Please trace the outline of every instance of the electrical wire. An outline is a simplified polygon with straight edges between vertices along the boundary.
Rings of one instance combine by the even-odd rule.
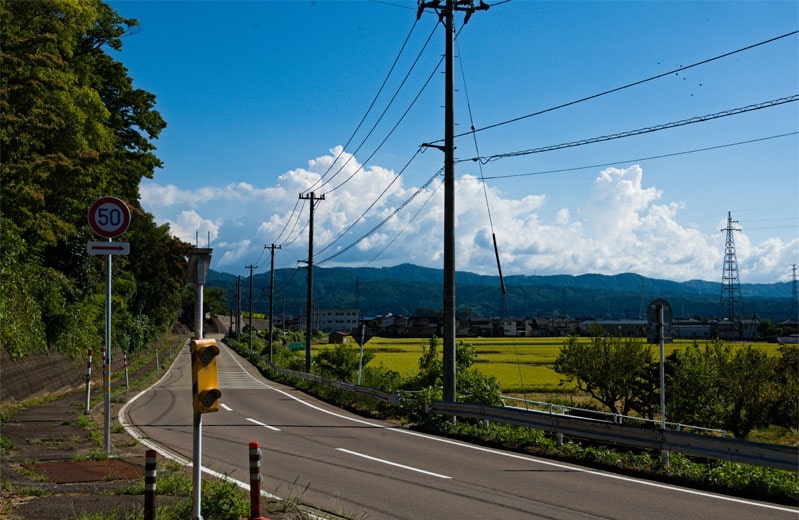
[[[302,193],[308,193],[316,188],[324,179],[334,166],[338,160],[351,143],[355,137],[368,116],[371,112],[384,89],[407,45],[418,23],[417,19],[413,24],[390,68],[376,94],[373,98],[366,112],[336,158],[318,180],[310,187]],[[384,111],[369,133],[364,139],[358,149],[364,144],[386,112]],[[392,103],[408,76],[406,77],[392,98],[385,110],[388,110]],[[424,50],[431,38],[431,34],[420,53]],[[337,175],[346,164],[346,162],[333,176]],[[419,59],[417,55],[417,59],[414,63],[414,66]]]
[[[394,102],[415,68],[424,51],[430,42],[435,32],[434,28],[408,71],[389,102],[359,146],[355,149],[345,162],[338,169],[335,174],[325,181],[320,187],[321,188],[329,184],[349,163],[366,143],[382,120]],[[342,186],[363,169],[369,161],[382,147],[388,139],[393,133],[417,101],[430,82],[435,71],[435,69],[416,96],[409,107],[405,111],[400,119],[378,146],[361,166],[342,183],[326,192],[325,194],[333,192]],[[440,62],[436,67],[440,66]]]
[[[418,216],[427,205],[443,184],[443,178],[431,192],[427,199],[422,204],[416,212],[396,235],[367,263],[367,266],[378,259],[393,242],[402,235],[409,226]]]
[[[591,100],[652,81],[715,61],[771,43],[786,38],[799,34],[799,31],[793,31],[788,33],[744,47],[710,58],[685,66],[681,66],[675,69],[618,87],[552,107],[529,114],[521,116],[457,135],[455,137],[461,137],[467,135],[472,132],[480,132],[540,115],[587,101]],[[439,139],[433,143],[443,141],[443,139]]]
[[[522,156],[569,148],[581,146],[660,131],[721,118],[785,104],[799,100],[799,95],[790,96],[715,113],[691,118],[644,128],[570,142],[530,149],[493,155],[486,158],[476,157],[471,160],[486,163],[505,158]]]
[[[295,202],[295,205],[291,212],[289,217],[286,222],[283,228],[277,237],[272,243],[279,243],[280,240],[288,227],[289,224],[296,211],[301,199],[298,198]]]
[[[481,183],[484,195],[491,232],[499,279],[502,298],[507,292],[507,290],[502,273],[499,251],[491,213],[487,190],[482,163],[478,162],[480,173]],[[458,46],[458,56],[462,78],[464,92],[465,94],[468,112],[470,120],[470,129],[475,130],[474,121],[470,99],[466,85],[466,80],[459,44]],[[479,148],[476,133],[472,132],[472,135],[476,154],[479,158]]]
[[[323,263],[331,260],[341,255],[375,232],[388,222],[392,218],[412,201],[434,181],[436,177],[442,175],[443,171],[443,167],[437,172],[416,191],[390,214],[380,222],[354,242],[332,255],[317,263]]]
[[[299,223],[300,217],[304,208],[306,199],[302,199],[302,208],[296,214],[297,216],[292,227],[292,229],[289,233],[285,242],[280,246],[289,246],[299,238],[302,234],[305,229],[309,224],[309,221],[300,231],[293,239],[288,239],[293,235],[297,225]]]
[[[407,169],[416,157],[421,153],[421,149],[417,149],[416,153],[411,158],[380,194],[364,211],[359,217],[336,238],[330,242],[323,248],[316,253],[321,254],[332,246],[346,235],[356,224],[362,220],[365,216],[382,198],[401,176],[403,172]]]
[[[730,143],[695,149],[652,156],[621,160],[611,162],[575,167],[523,173],[491,176],[482,177],[483,180],[507,179],[512,178],[571,172],[575,171],[600,168],[617,165],[621,163],[629,163],[673,157],[690,154],[721,149],[775,139],[799,134],[798,131]],[[477,180],[476,178],[463,178],[458,181],[470,181]]]

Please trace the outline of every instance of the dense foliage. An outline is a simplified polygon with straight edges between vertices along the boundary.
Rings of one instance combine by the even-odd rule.
[[[90,232],[86,215],[93,200],[106,195],[126,200],[132,214],[130,229],[121,239],[131,244],[131,255],[113,258],[113,344],[130,351],[142,345],[156,333],[172,325],[180,312],[180,296],[185,283],[185,259],[189,246],[172,237],[167,226],[160,226],[140,206],[139,184],[142,178],[151,178],[161,163],[154,153],[153,141],[166,124],[154,107],[155,95],[134,87],[125,67],[108,53],[122,49],[122,38],[137,21],[123,18],[99,0],[52,0],[32,2],[1,1],[0,6],[0,28],[2,35],[0,86],[2,114],[0,184],[2,207],[0,214],[0,276],[4,284],[0,297],[0,343],[14,357],[55,349],[72,356],[102,342],[105,281],[105,258],[87,254],[86,242],[99,239]]]

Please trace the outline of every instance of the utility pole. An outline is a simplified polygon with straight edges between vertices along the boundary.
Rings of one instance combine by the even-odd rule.
[[[269,341],[268,362],[271,364],[273,360],[273,334],[274,308],[273,310],[274,302],[274,265],[275,249],[281,249],[281,246],[273,243],[269,248],[271,252],[270,277],[269,315]]]
[[[324,195],[316,197],[314,192],[311,192],[307,195],[300,194],[298,199],[305,200],[310,200],[309,239],[309,249],[307,263],[308,268],[307,287],[306,327],[305,371],[311,373],[311,349],[312,327],[313,284],[313,240],[314,218],[314,210],[316,205],[316,201],[324,200]]]
[[[249,279],[249,349],[252,353],[252,338],[253,328],[252,324],[253,314],[252,298],[253,290],[253,270],[259,266],[250,265],[244,267],[250,270]]]
[[[241,325],[241,276],[239,275],[237,280],[236,299],[236,342],[240,341]]]
[[[464,25],[476,10],[487,10],[489,6],[480,0],[479,6],[475,6],[473,0],[434,0],[419,3],[417,20],[426,8],[433,8],[444,23],[446,36],[445,75],[445,136],[443,149],[439,146],[433,146],[444,151],[444,230],[443,331],[443,400],[449,402],[457,402],[456,383],[456,357],[455,254],[455,205],[454,106],[454,12],[459,11],[465,12]],[[427,143],[422,146],[432,146]]]

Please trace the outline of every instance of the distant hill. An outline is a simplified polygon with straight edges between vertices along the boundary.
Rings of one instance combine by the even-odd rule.
[[[577,317],[612,318],[638,318],[654,298],[664,298],[670,303],[675,317],[718,317],[721,284],[697,280],[681,282],[649,278],[630,273],[609,276],[596,274],[540,276],[515,275],[504,278],[508,294],[501,295],[499,278],[459,271],[456,275],[456,302],[459,313],[468,312],[476,316],[504,316],[527,317],[559,315]],[[442,306],[443,271],[409,264],[380,268],[314,268],[314,307],[320,309],[357,308],[366,316],[391,312],[402,315],[410,315],[422,308],[441,310]],[[745,315],[750,316],[754,314],[777,321],[790,318],[791,282],[769,284],[741,284]],[[304,314],[306,309],[307,275],[305,268],[275,270],[274,313]],[[269,297],[269,272],[253,275],[253,311],[268,313]],[[210,270],[206,286],[225,288],[230,304],[234,309],[237,276]],[[249,279],[241,277],[242,309],[249,309]]]

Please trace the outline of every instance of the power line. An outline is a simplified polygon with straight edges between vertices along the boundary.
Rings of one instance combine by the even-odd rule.
[[[388,185],[381,193],[364,211],[361,215],[336,238],[319,251],[320,254],[327,250],[346,235],[356,224],[362,220],[365,216],[382,198],[400,177],[403,173],[410,165],[417,156],[421,153],[421,149],[417,149],[417,151]]]
[[[419,20],[415,20],[390,69],[372,100],[367,110],[341,151],[322,176],[310,187],[302,193],[306,193],[316,188],[320,184],[335,165],[342,154],[349,146],[365,121],[367,117],[374,107],[380,95],[385,87],[395,68]],[[400,85],[391,100],[370,131],[357,148],[355,154],[363,146],[397,96],[411,71],[418,61],[419,57],[429,42],[432,35],[431,34],[405,78]],[[350,160],[348,159],[331,178],[319,187],[323,186],[338,174]]]
[[[743,52],[786,38],[799,34],[799,31],[794,31],[738,49],[707,59],[685,66],[681,66],[675,69],[618,87],[562,104],[508,120],[493,124],[474,130],[456,135],[455,137],[461,137],[473,132],[480,132],[540,115],[587,101],[636,86],[668,76]],[[441,139],[433,142],[439,142],[443,139]]]
[[[399,212],[411,202],[435,180],[435,178],[441,175],[443,171],[443,168],[437,172],[416,191],[390,214],[358,239],[349,245],[332,255],[320,261],[319,263],[323,263],[331,260],[341,255],[378,230]]]
[[[505,179],[559,173],[563,173],[612,166],[622,163],[628,163],[667,158],[696,153],[721,149],[764,141],[790,136],[796,136],[799,132],[791,132],[748,140],[683,151],[637,158],[621,160],[591,165],[540,171],[523,173],[488,176],[481,176],[481,181],[488,180]],[[478,180],[475,178],[461,179],[461,181]],[[469,161],[473,161],[473,159],[465,159],[460,162]]]
[[[781,105],[799,100],[799,94],[773,100],[732,109],[721,112],[699,116],[649,127],[575,141],[531,149],[492,155],[486,158],[476,157],[471,160],[486,163],[500,159],[527,155],[575,147],[655,132],[707,121]]]
[[[324,193],[326,194],[330,193],[340,188],[350,180],[363,169],[382,147],[396,130],[405,118],[424,92],[434,76],[443,58],[443,57],[431,72],[427,79],[414,98],[398,120],[383,140],[379,144],[369,157],[362,163],[360,167],[341,183]]]
[[[431,191],[428,197],[414,214],[397,234],[366,264],[368,265],[375,261],[393,244],[395,240],[401,236],[412,222],[418,217],[421,212],[427,205],[443,184],[443,180]]]

